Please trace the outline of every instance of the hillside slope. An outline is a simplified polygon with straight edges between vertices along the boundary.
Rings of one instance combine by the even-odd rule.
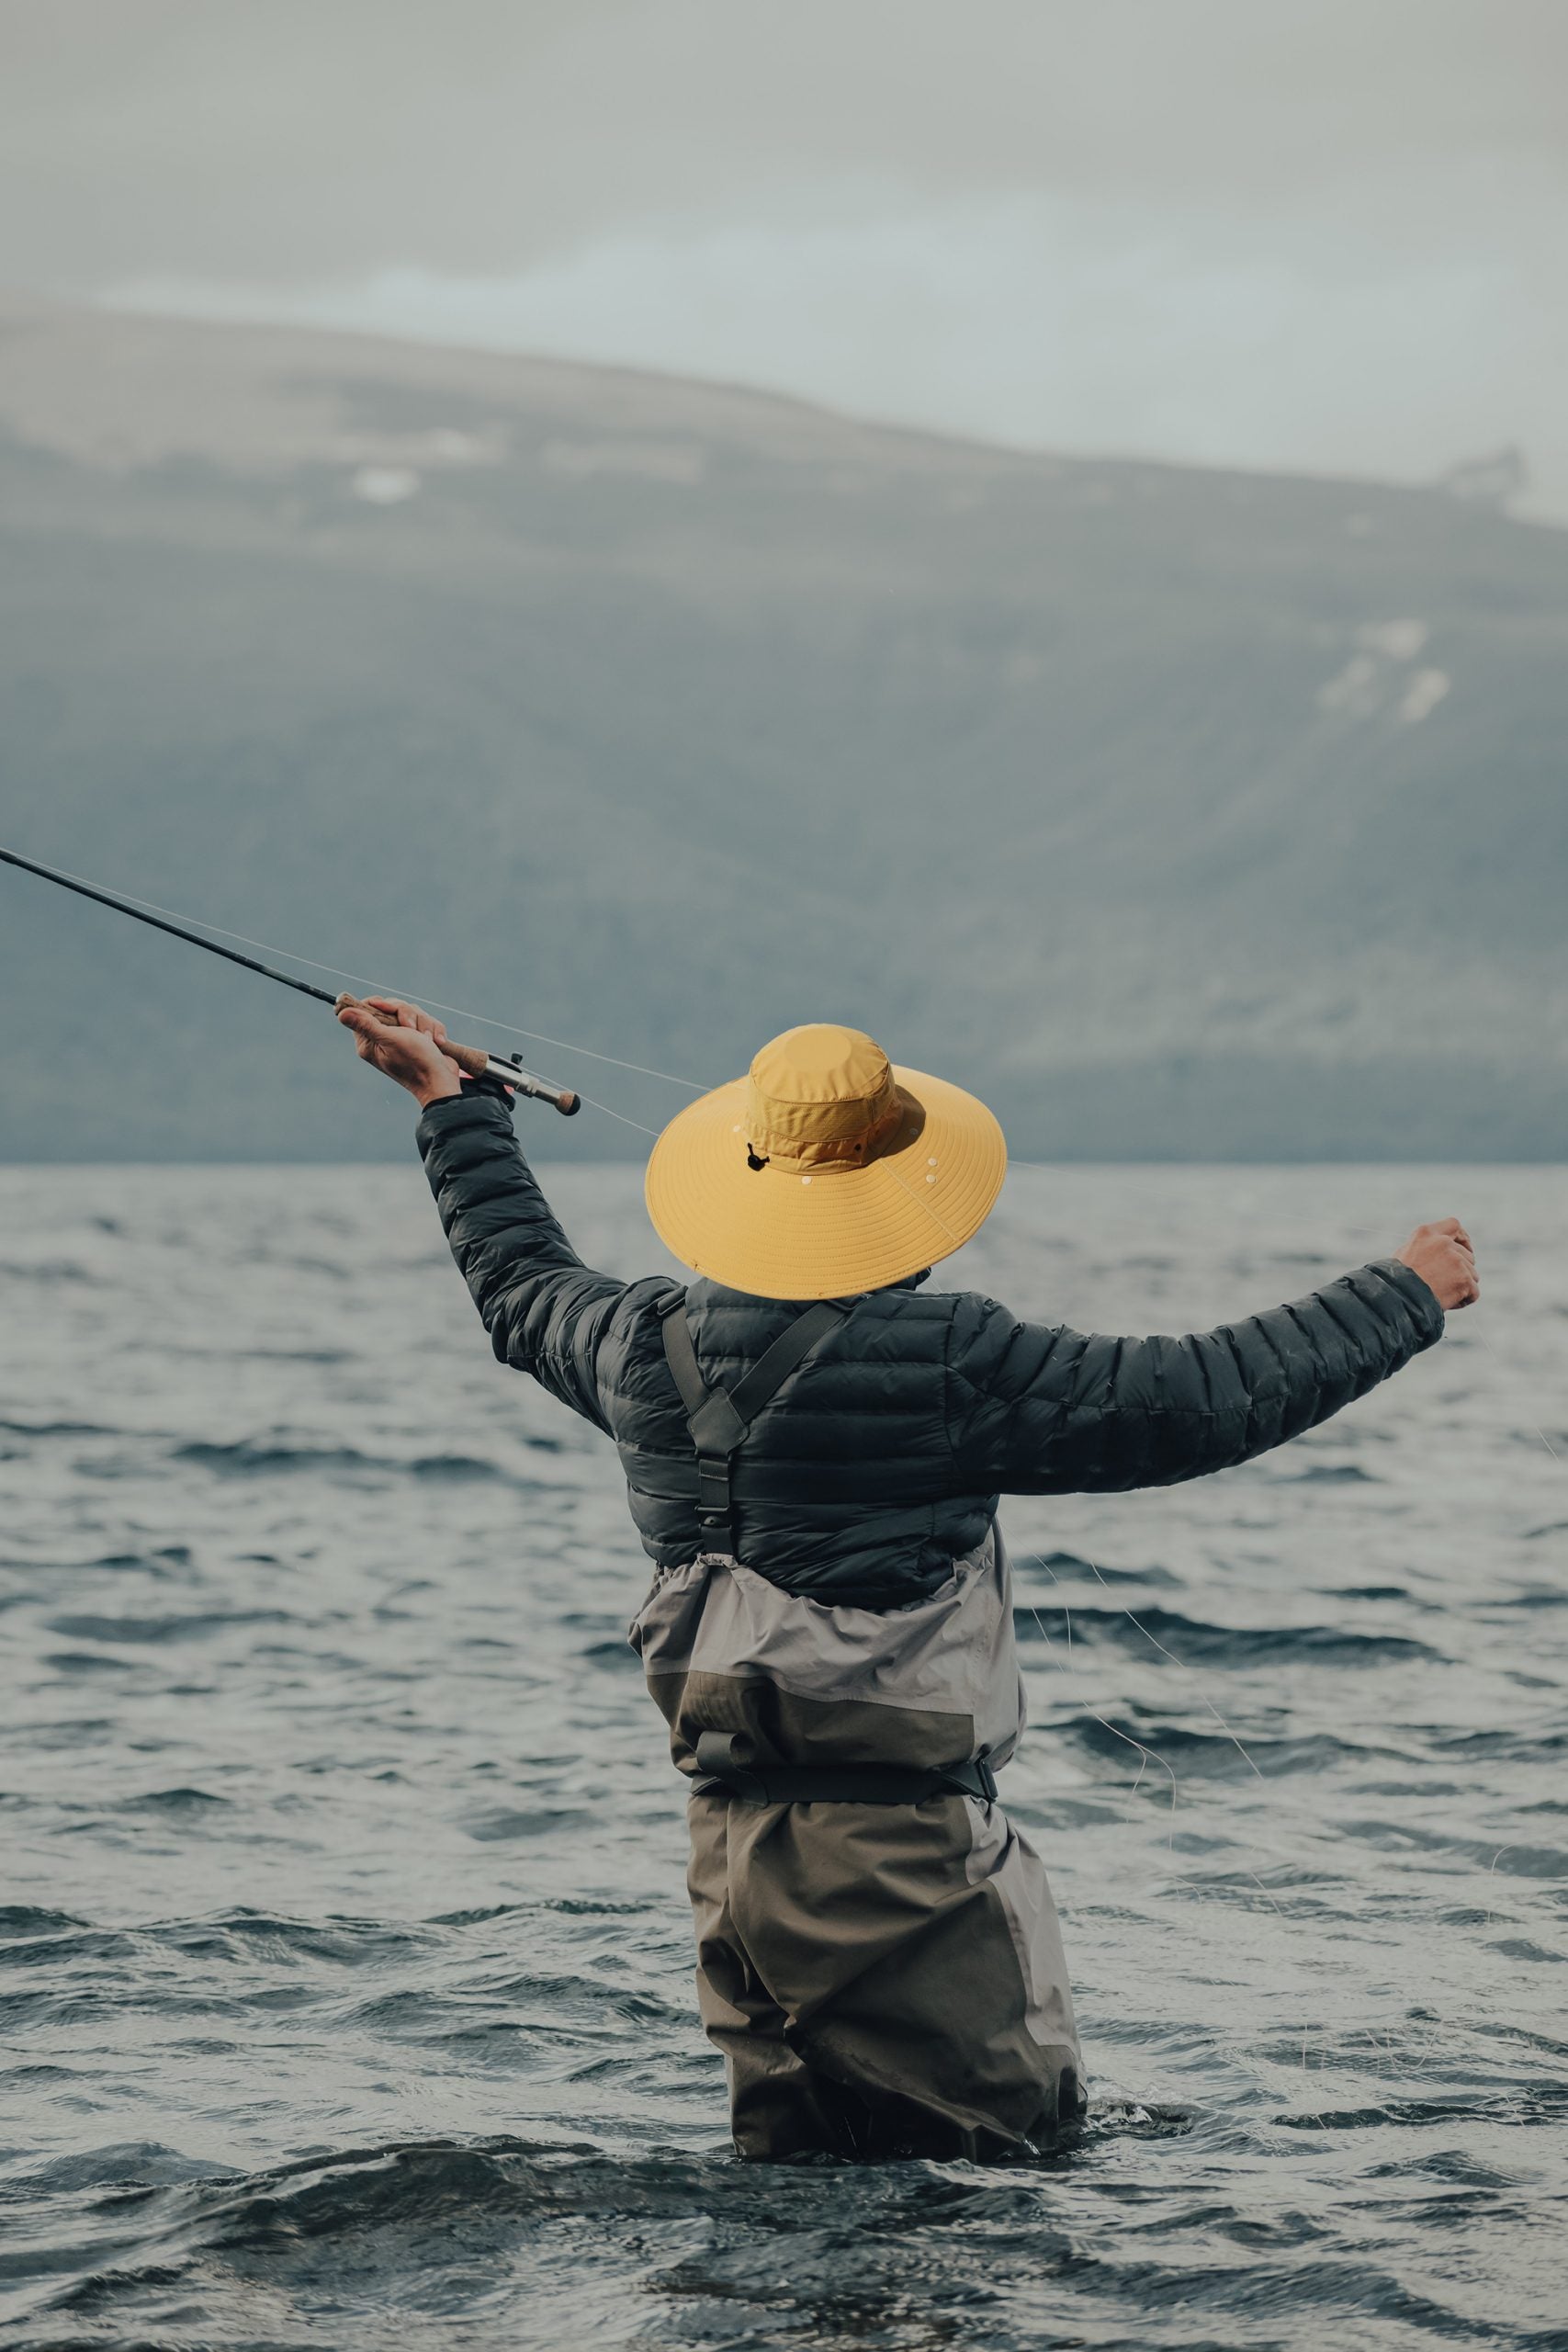
[[[1563,737],[1568,538],[1428,492],[1019,456],[854,424],[780,401],[621,373],[283,331],[176,324],[17,305],[0,312],[0,842],[265,940],[698,1081],[726,1077],[776,1027],[837,1014],[988,1094],[1026,1157],[1568,1156]],[[0,1148],[8,1157],[352,1157],[406,1148],[401,1106],[375,1099],[321,1012],[12,873],[0,871],[0,962],[10,1013],[0,1046]],[[535,1058],[650,1126],[678,1105],[679,1091],[538,1047]],[[547,1142],[600,1157],[643,1147],[636,1133],[591,1113]]]

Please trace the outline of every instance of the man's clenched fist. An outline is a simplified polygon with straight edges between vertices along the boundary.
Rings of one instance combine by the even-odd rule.
[[[444,1024],[413,1005],[386,997],[370,997],[360,1002],[339,1005],[338,1019],[355,1034],[357,1053],[412,1094],[423,1109],[434,1101],[459,1094],[462,1087],[459,1067],[440,1050],[447,1039]]]
[[[1451,1217],[1419,1226],[1396,1257],[1410,1268],[1428,1285],[1445,1312],[1473,1304],[1480,1293],[1472,1242],[1460,1221]]]

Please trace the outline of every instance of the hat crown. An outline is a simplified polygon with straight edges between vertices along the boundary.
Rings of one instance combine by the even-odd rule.
[[[762,1159],[817,1162],[859,1160],[903,1120],[903,1107],[886,1055],[869,1035],[837,1023],[806,1024],[782,1034],[761,1048],[750,1067],[747,1143]]]

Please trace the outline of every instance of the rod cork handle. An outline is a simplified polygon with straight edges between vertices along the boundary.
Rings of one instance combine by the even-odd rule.
[[[574,1115],[580,1108],[580,1097],[570,1090],[558,1090],[502,1057],[492,1056],[481,1049],[444,1038],[439,1049],[471,1079],[479,1080],[494,1075],[534,1099],[547,1102],[563,1115]],[[335,1011],[352,1009],[366,1001],[342,991],[335,1001]],[[385,1025],[392,1025],[374,1004],[365,1005]]]
[[[490,1057],[481,1049],[462,1045],[449,1039],[444,1039],[440,1049],[469,1077],[479,1079],[488,1075]],[[334,1009],[339,1012],[363,1007],[386,1027],[399,1026],[368,1000],[360,1000],[345,990],[336,997]]]

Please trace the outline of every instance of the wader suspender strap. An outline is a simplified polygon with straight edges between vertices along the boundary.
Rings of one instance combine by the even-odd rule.
[[[796,1318],[728,1393],[708,1387],[700,1371],[682,1297],[663,1310],[664,1348],[697,1452],[699,1525],[709,1533],[721,1534],[732,1556],[736,1550],[730,1484],[731,1461],[758,1415],[793,1372],[849,1311],[833,1302],[818,1302]],[[746,1735],[704,1731],[695,1742],[696,1793],[717,1791],[754,1804],[829,1802],[906,1804],[955,1792],[990,1803],[998,1794],[994,1773],[984,1758],[929,1770],[898,1767],[758,1765],[750,1759]]]
[[[731,1458],[746,1437],[757,1415],[821,1340],[842,1320],[848,1309],[833,1302],[820,1301],[799,1315],[728,1393],[709,1387],[702,1377],[682,1298],[664,1311],[663,1338],[668,1363],[686,1411],[689,1430],[697,1453],[699,1525],[709,1533],[721,1534],[732,1554],[735,1543],[730,1480]]]

